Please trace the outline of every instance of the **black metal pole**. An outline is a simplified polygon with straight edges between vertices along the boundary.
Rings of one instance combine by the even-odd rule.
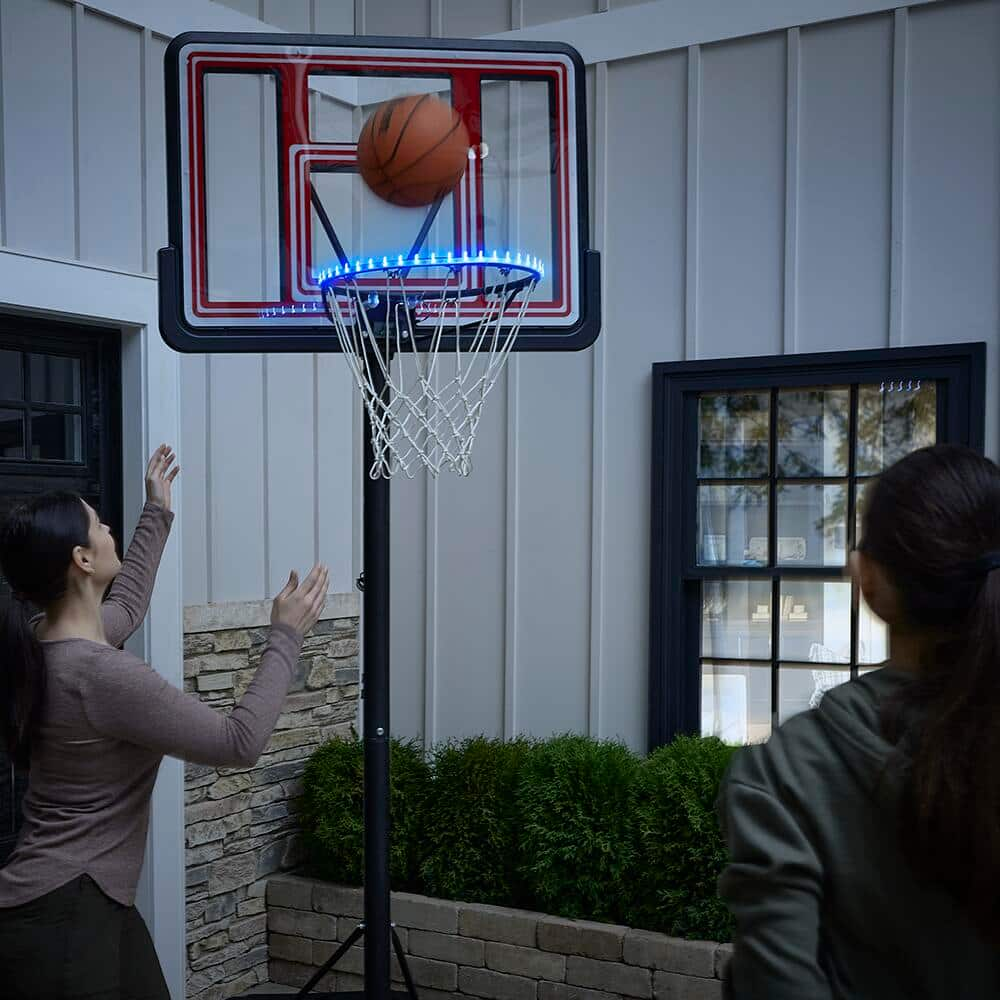
[[[363,594],[364,636],[363,661],[365,869],[364,901],[365,905],[365,1000],[389,1000],[391,939],[389,853],[389,750],[390,744],[389,705],[390,483],[387,477],[371,478],[370,473],[374,460],[372,427],[366,406],[364,423],[363,556],[364,586]],[[384,378],[377,363],[371,369],[374,388],[380,397],[384,386]]]

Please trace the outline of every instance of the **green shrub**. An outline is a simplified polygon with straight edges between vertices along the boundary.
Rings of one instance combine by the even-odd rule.
[[[566,734],[536,746],[526,757],[518,792],[518,808],[521,816],[520,871],[530,894],[529,905],[558,916],[616,921],[622,917],[625,878],[635,862],[629,805],[632,781],[639,761],[625,745]]]
[[[362,885],[364,869],[364,757],[362,742],[356,736],[351,740],[334,739],[320,746],[307,762],[303,777],[304,792],[299,808],[305,843],[315,873],[322,878],[349,885]],[[430,769],[421,746],[417,742],[392,739],[391,744],[390,771],[390,879],[393,890],[410,890],[416,888],[419,865],[419,839],[423,806],[430,786]]]
[[[415,740],[400,740],[394,738],[391,742],[390,777],[390,869],[393,889],[421,892],[419,876],[423,855],[423,831],[426,824],[426,806],[432,790],[432,771],[422,744]]]
[[[643,761],[637,772],[632,806],[638,854],[631,884],[627,921],[635,926],[682,937],[730,941],[734,923],[724,903],[717,896],[716,881],[728,859],[714,807],[720,782],[735,749],[714,738],[678,737],[673,743],[660,748]]]
[[[521,770],[532,745],[527,739],[508,741],[481,737],[445,743],[436,749],[433,760],[434,778],[424,826],[424,860],[421,869],[423,891],[436,897],[509,906],[523,899],[523,891],[517,883],[517,820],[516,793]]]

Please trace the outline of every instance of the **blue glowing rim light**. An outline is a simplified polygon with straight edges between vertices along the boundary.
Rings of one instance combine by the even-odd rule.
[[[545,275],[545,267],[539,258],[524,252],[494,250],[490,251],[480,250],[472,253],[434,252],[427,254],[416,253],[412,256],[397,255],[378,258],[356,259],[353,266],[349,263],[317,272],[315,278],[321,283],[374,273],[415,268],[477,266],[491,266],[503,269],[510,268],[532,276],[538,281]]]
[[[365,261],[358,257],[354,263],[314,272],[314,279],[323,286],[340,284],[353,277],[376,273],[383,273],[414,268],[484,266],[520,271],[525,276],[521,280],[533,279],[538,282],[545,274],[545,265],[540,259],[525,252],[492,250],[488,251],[481,250],[477,252],[454,253],[450,251],[442,253],[384,256],[379,259],[370,257]],[[325,309],[319,302],[306,302],[269,308],[260,312],[260,318],[271,318],[279,316],[297,316],[317,314]]]

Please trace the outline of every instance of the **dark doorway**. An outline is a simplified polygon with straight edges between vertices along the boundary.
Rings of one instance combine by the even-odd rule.
[[[120,331],[0,315],[0,522],[14,505],[38,494],[59,489],[76,491],[98,511],[120,541],[122,529],[121,436],[121,360]],[[5,862],[15,844],[21,821],[21,803],[28,775],[16,772],[0,748],[0,866]],[[0,605],[9,600],[9,587],[0,573]]]

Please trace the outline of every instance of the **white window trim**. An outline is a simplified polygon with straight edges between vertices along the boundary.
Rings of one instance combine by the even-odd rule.
[[[129,532],[144,501],[143,473],[149,452],[162,441],[180,444],[180,393],[178,356],[162,341],[158,328],[157,282],[154,278],[63,260],[48,259],[11,251],[0,251],[0,309],[66,322],[93,323],[122,329],[122,463],[124,527]],[[180,760],[164,757],[153,792],[146,858],[138,886],[137,905],[149,926],[173,1000],[185,1000],[186,952],[184,818],[184,765]],[[176,687],[183,689],[183,631],[181,546],[176,528],[163,556],[146,622],[127,645]],[[183,480],[179,478],[173,494],[178,526],[182,521]]]

